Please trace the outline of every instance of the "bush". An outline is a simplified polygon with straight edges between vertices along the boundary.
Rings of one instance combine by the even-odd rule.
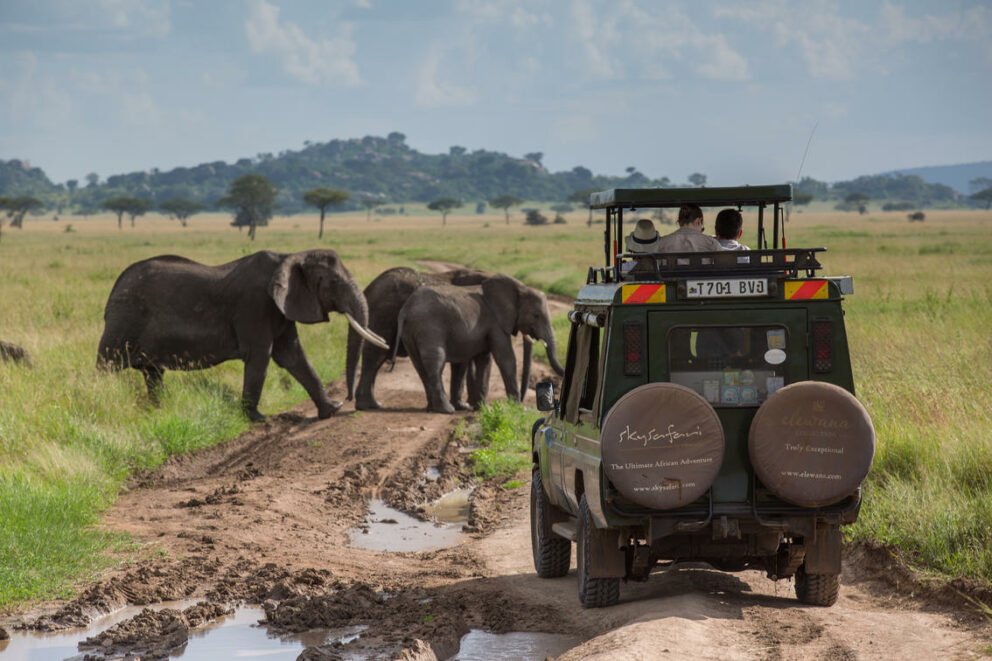
[[[566,224],[567,222],[565,218],[559,213],[555,216],[553,223],[556,224]]]
[[[525,219],[525,224],[535,226],[548,224],[548,218],[540,213],[538,209],[525,209],[526,216]]]
[[[909,222],[923,222],[925,219],[925,215],[923,211],[918,211],[907,215]]]

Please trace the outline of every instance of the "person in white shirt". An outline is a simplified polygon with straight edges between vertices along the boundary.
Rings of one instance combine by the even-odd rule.
[[[751,250],[748,246],[739,243],[742,233],[743,218],[741,212],[733,208],[721,210],[716,217],[715,226],[716,238],[723,250]]]

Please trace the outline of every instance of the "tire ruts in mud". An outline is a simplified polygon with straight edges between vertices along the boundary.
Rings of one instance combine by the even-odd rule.
[[[635,503],[655,509],[666,510],[688,505],[704,495],[712,484],[721,467],[724,454],[724,432],[718,416],[711,405],[695,391],[675,383],[650,383],[635,388],[621,397],[605,416],[601,435],[603,464],[606,475],[621,494]]]
[[[750,459],[757,477],[774,495],[789,503],[804,507],[822,507],[838,502],[855,491],[867,475],[873,460],[875,444],[875,432],[868,412],[852,394],[840,387],[824,382],[803,381],[788,386],[774,393],[757,411],[750,426],[748,447]]]

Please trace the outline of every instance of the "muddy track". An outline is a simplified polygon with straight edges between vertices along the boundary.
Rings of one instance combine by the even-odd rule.
[[[771,582],[757,572],[722,573],[703,565],[678,565],[642,584],[625,584],[617,607],[590,611],[578,607],[574,571],[562,579],[542,580],[535,576],[530,555],[527,487],[508,491],[489,483],[475,488],[467,531],[458,545],[433,551],[396,553],[364,550],[349,546],[349,530],[363,522],[369,499],[376,498],[410,514],[423,516],[425,506],[447,491],[472,482],[464,440],[452,432],[462,417],[428,413],[420,383],[408,360],[400,360],[394,373],[382,373],[376,389],[387,410],[355,413],[349,403],[336,418],[320,421],[309,403],[256,426],[240,438],[194,454],[171,459],[158,470],[138,475],[101,523],[106,529],[130,533],[145,546],[137,558],[86,587],[69,603],[42,604],[33,612],[0,618],[0,626],[53,630],[84,625],[94,616],[128,604],[145,605],[182,598],[205,602],[184,611],[144,612],[101,635],[93,644],[113,654],[137,653],[160,659],[186,632],[241,603],[261,604],[272,629],[287,632],[358,625],[368,627],[356,641],[306,649],[301,659],[333,659],[348,655],[373,658],[444,659],[457,652],[459,638],[471,629],[563,633],[585,642],[560,657],[565,659],[696,658],[794,659],[903,658],[969,658],[990,652],[989,623],[972,613],[951,585],[923,581],[897,563],[884,548],[864,547],[847,554],[839,602],[827,609],[798,605],[790,581]],[[491,395],[501,397],[499,378],[494,374]],[[331,383],[332,396],[343,397],[341,382]],[[548,368],[534,366],[541,377]]]

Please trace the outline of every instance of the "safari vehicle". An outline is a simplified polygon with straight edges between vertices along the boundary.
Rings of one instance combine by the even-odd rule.
[[[855,396],[841,301],[853,291],[852,278],[819,276],[821,248],[786,248],[784,207],[791,199],[791,185],[757,187],[612,190],[592,194],[591,207],[605,210],[605,266],[591,268],[572,309],[566,368],[558,399],[549,381],[537,384],[538,408],[548,414],[534,425],[531,527],[534,564],[539,577],[559,577],[569,573],[572,541],[577,545],[578,598],[584,607],[604,607],[618,602],[620,581],[647,580],[654,567],[699,560],[721,570],[763,569],[771,579],[795,578],[795,592],[801,603],[828,606],[836,602],[841,564],[841,525],[855,522],[861,503],[860,486],[874,458],[875,433],[867,412]],[[709,218],[718,206],[757,209],[758,250],[640,255],[617,253],[624,236],[624,214],[698,203]],[[771,215],[771,248],[765,225]]]

